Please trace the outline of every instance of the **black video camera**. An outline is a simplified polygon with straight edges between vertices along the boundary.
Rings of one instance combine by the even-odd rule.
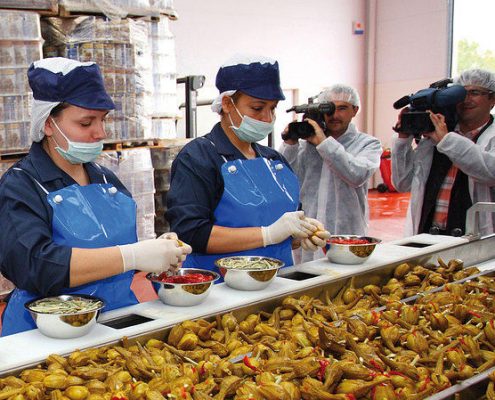
[[[456,110],[456,105],[464,100],[466,96],[466,91],[462,85],[451,85],[452,79],[444,79],[439,81],[432,83],[429,88],[423,89],[409,96],[405,96],[395,102],[392,106],[397,110],[409,105],[409,110],[405,112],[401,115],[400,127],[393,129],[398,132],[413,135],[416,139],[420,138],[422,133],[431,132],[435,130],[427,110],[431,110],[434,113],[441,113],[445,118],[447,128],[451,131],[455,128],[458,118]]]
[[[335,111],[335,106],[333,102],[321,102],[319,103],[311,103],[295,106],[287,110],[287,112],[303,113],[303,119],[309,118],[315,121],[323,130],[327,129],[325,124],[324,115],[332,115]],[[289,124],[287,133],[282,135],[282,139],[285,140],[291,139],[296,140],[300,138],[305,139],[315,134],[314,128],[306,121],[299,122],[293,122]]]

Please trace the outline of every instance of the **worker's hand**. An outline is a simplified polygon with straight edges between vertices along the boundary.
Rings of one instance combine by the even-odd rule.
[[[315,132],[315,134],[310,136],[306,138],[307,141],[315,146],[317,146],[326,139],[326,136],[322,129],[317,122],[309,118],[306,118],[305,121],[307,121],[313,128]]]
[[[445,117],[441,114],[436,114],[430,111],[428,111],[430,115],[430,119],[435,127],[435,131],[424,133],[424,136],[430,138],[435,144],[439,143],[448,132],[448,129],[445,121]]]
[[[317,229],[314,225],[304,219],[304,211],[297,211],[295,212],[286,212],[276,221],[272,225],[261,227],[263,239],[263,245],[266,246],[279,243],[291,236],[298,238],[307,238]]]
[[[407,113],[409,111],[409,107],[404,107],[400,112],[398,116],[398,120],[396,124],[393,129],[398,133],[398,137],[401,138],[408,138],[410,135],[408,133],[400,132],[402,115],[405,113]]]
[[[118,246],[121,252],[124,266],[123,271],[124,272],[134,269],[150,272],[159,273],[166,271],[175,271],[180,267],[180,263],[185,260],[186,255],[192,253],[192,248],[188,245],[178,240],[174,233],[170,238],[161,236],[157,239],[152,239],[141,241],[136,243]]]
[[[282,130],[281,136],[285,143],[289,145],[294,145],[298,143],[298,139],[287,138],[286,134],[287,135],[289,131],[289,125],[287,125],[283,131]]]
[[[315,219],[305,217],[305,220],[313,225],[317,228],[312,235],[307,238],[303,239],[301,245],[304,250],[315,252],[319,247],[323,248],[326,244],[326,240],[330,238],[330,234],[325,228],[323,224],[319,221]]]

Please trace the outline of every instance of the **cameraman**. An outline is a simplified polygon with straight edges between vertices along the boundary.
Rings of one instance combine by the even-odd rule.
[[[453,132],[448,132],[443,114],[429,114],[436,131],[424,133],[416,148],[412,148],[413,137],[401,132],[393,143],[392,157],[392,178],[395,188],[401,192],[411,191],[411,200],[409,205],[405,236],[421,233],[443,234],[457,236],[465,234],[466,211],[473,203],[485,201],[493,202],[495,198],[495,128],[491,111],[495,104],[495,74],[489,71],[478,69],[464,71],[454,82],[463,85],[467,92],[465,99],[456,106],[458,123]],[[493,233],[494,220],[492,213],[480,216],[480,229],[482,234]]]
[[[341,84],[336,84],[318,95],[319,102],[334,102],[336,111],[331,115],[323,114],[327,129],[323,130],[314,120],[307,119],[316,133],[305,140],[288,139],[284,141],[279,150],[286,158],[299,177],[301,188],[300,196],[305,215],[323,222],[327,230],[334,234],[351,234],[362,235],[366,234],[368,221],[368,209],[367,196],[369,179],[380,165],[381,145],[378,140],[364,133],[359,132],[351,121],[358,112],[360,104],[359,95],[354,88]],[[324,257],[320,249],[317,253],[303,251],[302,262]]]

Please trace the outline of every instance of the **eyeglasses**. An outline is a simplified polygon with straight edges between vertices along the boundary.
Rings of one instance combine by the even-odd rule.
[[[495,92],[494,91],[472,90],[467,90],[466,92],[466,96],[477,97],[485,95],[491,95]]]

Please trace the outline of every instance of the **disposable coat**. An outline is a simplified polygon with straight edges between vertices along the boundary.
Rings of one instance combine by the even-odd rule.
[[[468,176],[469,193],[473,204],[477,202],[495,202],[495,125],[493,122],[479,137],[477,143],[454,132],[449,132],[437,145],[437,150],[445,155],[461,170]],[[416,148],[413,149],[412,144],[413,136],[406,138],[396,137],[393,142],[392,155],[392,180],[395,188],[400,192],[412,192],[406,219],[405,236],[417,234],[420,221],[426,184],[432,163],[435,145],[430,139],[422,138]],[[493,214],[481,213],[480,218],[480,231],[482,235],[493,233],[495,224]]]
[[[305,140],[301,140],[295,145],[282,144],[280,151],[287,159],[299,178],[301,187],[300,195],[303,209],[308,217],[315,218],[323,223],[326,229],[333,234],[347,234],[366,235],[369,216],[367,199],[368,185],[369,180],[379,166],[382,149],[379,140],[367,134],[358,131],[352,122],[345,133],[337,139],[328,137],[316,147]],[[302,262],[313,260],[323,257],[323,253],[319,250],[315,253],[303,251]]]

